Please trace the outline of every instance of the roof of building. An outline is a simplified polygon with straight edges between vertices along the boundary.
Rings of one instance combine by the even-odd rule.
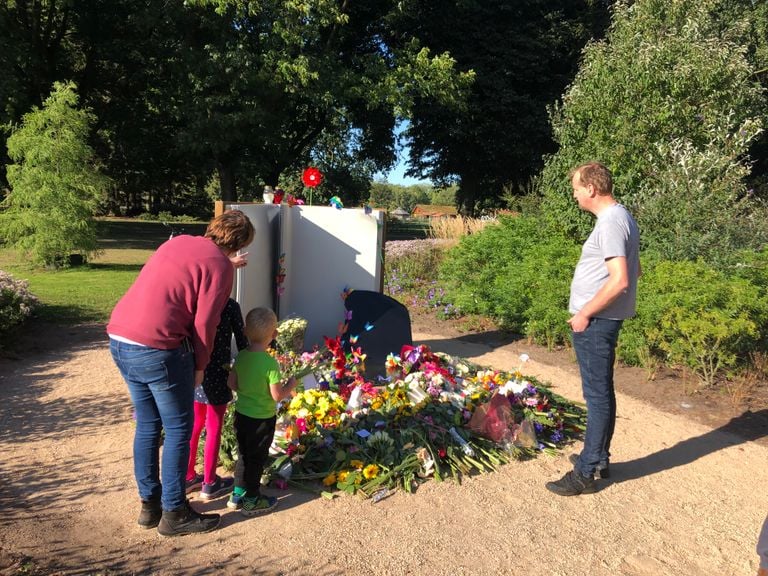
[[[458,212],[455,206],[424,204],[417,204],[412,212],[412,216],[429,217],[436,217],[457,216]]]

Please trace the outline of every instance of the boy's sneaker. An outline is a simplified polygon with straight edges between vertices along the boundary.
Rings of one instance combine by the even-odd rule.
[[[211,484],[203,483],[199,496],[202,500],[211,500],[223,495],[231,491],[234,484],[234,478],[222,478],[217,476],[215,482]]]
[[[267,513],[276,507],[278,502],[277,498],[264,496],[252,497],[248,497],[247,495],[242,498],[242,502],[241,515],[249,517]]]
[[[594,475],[598,478],[603,479],[608,479],[610,476],[610,470],[608,461],[597,465]],[[578,464],[579,454],[571,454],[569,457],[569,462],[575,466]]]
[[[236,510],[241,509],[243,504],[243,499],[245,498],[245,494],[238,495],[233,491],[230,496],[227,502],[226,506],[231,509]]]
[[[200,514],[190,507],[189,501],[185,501],[184,505],[177,509],[170,511],[162,511],[162,517],[157,528],[159,534],[170,537],[186,535],[187,534],[208,532],[215,529],[220,523],[220,514]]]
[[[203,483],[204,478],[202,474],[195,474],[194,478],[186,480],[186,484],[185,489],[187,495],[192,492],[200,489]]]

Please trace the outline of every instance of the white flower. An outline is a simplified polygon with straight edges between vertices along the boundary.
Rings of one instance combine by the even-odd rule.
[[[500,391],[503,395],[507,396],[511,393],[515,394],[519,394],[524,391],[528,382],[515,379],[507,381],[500,389]]]
[[[530,358],[528,354],[527,354],[524,353],[519,356],[519,360],[523,363],[526,363]]]

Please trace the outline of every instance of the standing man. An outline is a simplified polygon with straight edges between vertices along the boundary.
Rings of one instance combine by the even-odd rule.
[[[627,209],[614,199],[611,171],[601,163],[590,162],[573,169],[571,177],[573,195],[581,209],[593,213],[598,219],[584,246],[572,280],[569,306],[572,340],[580,371],[583,393],[587,407],[587,424],[583,449],[580,455],[570,457],[574,467],[561,480],[546,483],[547,489],[559,495],[568,496],[594,492],[596,488],[594,477],[596,471],[601,478],[608,478],[610,449],[616,418],[616,402],[613,378],[616,344],[623,320],[635,314],[637,281],[640,274],[639,253],[639,228]]]

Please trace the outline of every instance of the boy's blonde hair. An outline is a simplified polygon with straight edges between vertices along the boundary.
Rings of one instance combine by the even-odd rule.
[[[251,342],[263,342],[267,340],[271,340],[277,325],[277,318],[275,314],[271,309],[264,307],[259,307],[251,310],[247,313],[245,320],[245,334]]]

